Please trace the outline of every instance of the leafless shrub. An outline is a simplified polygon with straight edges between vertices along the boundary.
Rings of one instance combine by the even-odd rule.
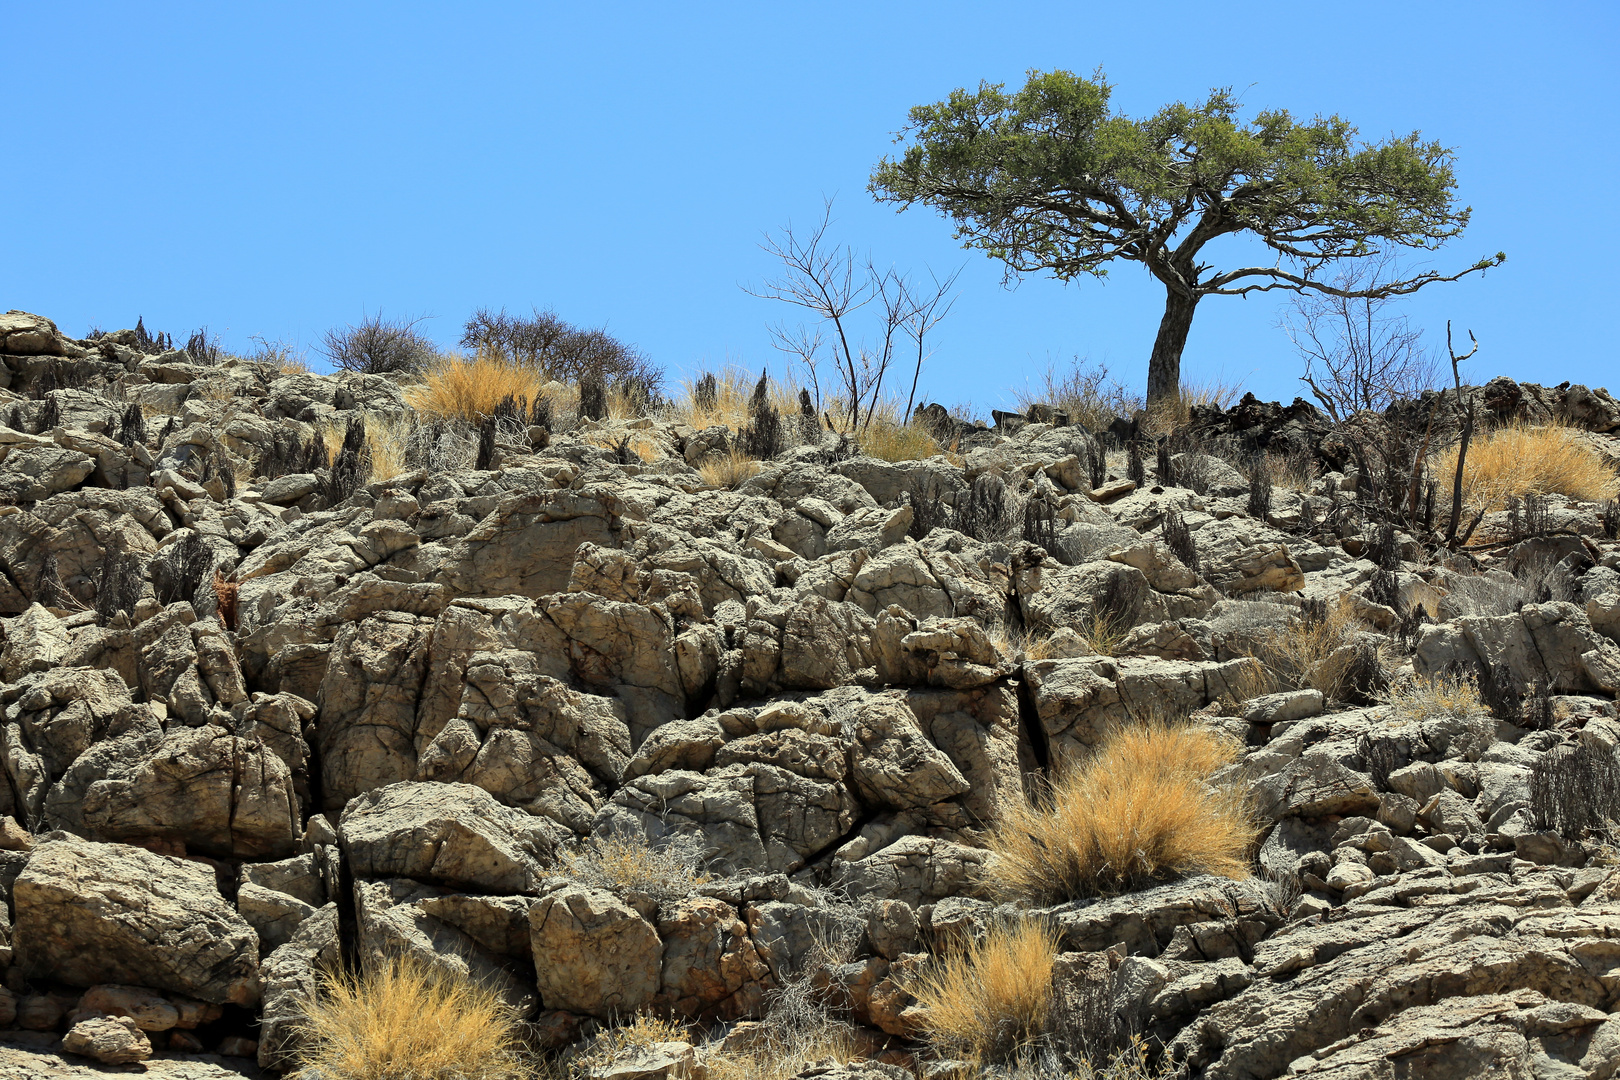
[[[1620,819],[1620,760],[1612,750],[1591,742],[1583,742],[1573,747],[1559,747],[1546,752],[1531,766],[1529,791],[1531,812],[1539,828],[1554,830],[1569,840],[1580,840],[1591,834],[1606,835]]]
[[[820,402],[819,367],[824,357],[832,363],[841,392],[822,405],[833,405],[842,417],[841,431],[852,432],[868,427],[883,397],[883,383],[906,337],[917,350],[912,395],[927,354],[927,335],[950,310],[949,294],[956,276],[933,280],[931,292],[894,270],[880,270],[871,259],[858,260],[852,247],[828,243],[832,204],[828,199],[820,222],[805,234],[786,226],[779,237],[768,237],[763,248],[782,263],[783,274],[750,295],[782,302],[809,312],[827,329],[779,326],[771,328],[777,348],[799,359]],[[882,314],[871,337],[859,335],[856,314],[874,302]]]
[[[548,378],[573,383],[594,375],[604,387],[638,383],[648,399],[655,398],[662,385],[662,372],[645,354],[609,334],[605,328],[579,328],[565,321],[553,311],[534,309],[530,317],[512,316],[504,308],[498,312],[480,308],[465,324],[460,345],[541,371]]]
[[[380,312],[363,320],[360,324],[327,331],[323,336],[322,350],[340,370],[374,375],[423,370],[437,357],[437,351],[427,339],[418,334],[415,328],[423,319],[385,320]]]
[[[1197,551],[1190,529],[1179,511],[1171,510],[1165,516],[1162,527],[1163,538],[1175,557],[1195,573],[1199,572],[1199,563]]]
[[[1093,436],[1082,439],[1081,448],[1081,466],[1086,472],[1088,481],[1093,489],[1102,488],[1106,482],[1107,476],[1106,454],[1098,439]]]
[[[956,530],[981,541],[990,542],[1004,541],[1022,523],[1017,514],[1017,496],[1010,496],[1004,480],[994,473],[985,473],[976,478],[966,497],[959,502],[952,525]]]
[[[1552,529],[1549,504],[1544,496],[1530,492],[1521,499],[1512,495],[1507,499],[1508,516],[1508,531],[1511,539],[1520,540],[1547,535]]]
[[[1452,578],[1447,581],[1447,594],[1441,603],[1440,614],[1446,618],[1469,616],[1493,616],[1509,614],[1519,610],[1526,601],[1526,590],[1522,582],[1505,574],[1494,574]]]
[[[908,528],[908,536],[919,541],[925,539],[934,528],[952,526],[952,509],[944,500],[942,485],[933,475],[924,474],[914,489],[905,493],[905,497],[913,512],[911,522]]]
[[[1247,507],[1249,515],[1258,521],[1264,522],[1268,520],[1271,512],[1273,488],[1271,473],[1264,455],[1255,455],[1251,460],[1248,472],[1249,489]]]
[[[1157,450],[1156,477],[1158,485],[1168,487],[1178,485],[1171,448],[1168,439],[1163,439],[1158,442]]]
[[[718,383],[716,375],[712,372],[707,372],[694,382],[692,391],[694,404],[696,411],[705,413],[712,412],[717,408],[718,400]]]
[[[1603,536],[1611,540],[1620,539],[1620,500],[1614,499],[1608,499],[1601,505],[1599,520]]]
[[[95,609],[99,622],[104,625],[120,612],[132,616],[141,594],[142,581],[139,561],[131,554],[113,547],[106,552],[98,580]]]
[[[1139,441],[1133,440],[1128,444],[1127,457],[1127,477],[1139,488],[1146,487],[1146,469]]]
[[[131,402],[121,414],[118,437],[120,444],[127,449],[146,442],[146,430],[144,414],[139,404]]]
[[[606,385],[600,375],[594,372],[587,372],[579,381],[579,397],[578,414],[581,419],[597,421],[605,419],[608,414]]]
[[[166,605],[178,601],[193,602],[214,569],[215,555],[198,532],[192,531],[179,543],[170,545],[165,554],[153,562],[153,583],[159,602]]]
[[[221,361],[223,353],[217,336],[208,334],[206,326],[192,333],[188,339],[184,349],[192,363],[209,366],[217,366]]]
[[[352,496],[369,478],[371,471],[371,454],[366,437],[366,425],[363,417],[356,414],[349,418],[340,450],[322,479],[319,489],[329,507],[336,507]]]
[[[588,838],[575,852],[565,856],[563,869],[568,876],[584,884],[617,892],[632,891],[647,895],[660,902],[678,901],[690,895],[695,888],[710,879],[703,855],[705,850],[700,837],[685,833],[672,833],[654,842],[639,832],[616,833]]]
[[[1382,411],[1394,402],[1412,399],[1433,386],[1439,374],[1436,359],[1421,344],[1422,331],[1411,327],[1406,317],[1395,312],[1395,298],[1346,298],[1317,293],[1300,293],[1294,300],[1291,312],[1281,323],[1306,363],[1302,380],[1335,423],[1363,410]],[[1344,270],[1333,284],[1345,292],[1370,291],[1400,275],[1392,258],[1382,257]]]
[[[763,371],[751,397],[748,408],[750,421],[738,434],[737,438],[744,453],[757,460],[766,461],[773,459],[784,450],[784,440],[779,412],[771,402],[768,375]]]
[[[154,336],[145,329],[143,320],[139,315],[134,332],[134,348],[143,354],[152,355],[173,351],[173,341],[171,335],[160,332]]]
[[[222,449],[204,452],[201,457],[198,480],[205,485],[216,479],[221,482],[225,498],[230,499],[236,496],[236,479],[234,470]]]
[[[1023,539],[1049,553],[1056,554],[1058,547],[1056,510],[1042,498],[1031,498],[1025,502],[1023,522]]]
[[[57,609],[76,609],[82,606],[66,587],[61,578],[57,559],[54,552],[47,550],[36,579],[32,600],[48,608]]]
[[[474,466],[474,470],[483,471],[491,468],[495,451],[496,431],[496,418],[491,415],[485,417],[479,425],[479,434],[477,455]]]
[[[1401,740],[1391,737],[1373,737],[1364,732],[1358,739],[1356,752],[1376,791],[1383,792],[1391,791],[1390,778],[1392,773],[1410,763],[1410,751]]]

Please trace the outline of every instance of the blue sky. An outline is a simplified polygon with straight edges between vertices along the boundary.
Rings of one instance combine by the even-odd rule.
[[[1614,334],[1617,158],[1611,108],[1620,97],[1620,6],[1611,3],[965,4],[44,4],[0,1],[6,44],[0,106],[6,149],[0,173],[0,306],[48,314],[71,333],[145,323],[181,335],[203,323],[242,350],[253,334],[313,344],[324,329],[374,313],[435,316],[422,326],[448,345],[474,307],[542,307],[633,341],[678,377],[726,362],[779,367],[766,327],[783,313],[742,290],[773,272],[758,243],[767,229],[815,218],[824,195],[836,196],[836,236],[903,270],[962,270],[959,305],[940,329],[923,387],[932,400],[1003,405],[1009,388],[1079,355],[1140,387],[1164,292],[1133,264],[1121,264],[1106,284],[1032,279],[1006,290],[997,262],[955,246],[947,223],[922,207],[898,216],[866,195],[866,178],[913,106],[985,80],[1020,84],[1027,69],[1107,70],[1118,106],[1135,115],[1230,84],[1249,106],[1345,115],[1370,138],[1418,130],[1457,149],[1461,199],[1475,208],[1472,227],[1433,261],[1452,268],[1504,249],[1510,261],[1485,277],[1428,289],[1407,306],[1414,320],[1441,337],[1447,317],[1481,338],[1474,374],[1620,386]],[[1184,360],[1184,377],[1241,382],[1266,397],[1293,397],[1300,368],[1271,299],[1212,298],[1200,306]]]

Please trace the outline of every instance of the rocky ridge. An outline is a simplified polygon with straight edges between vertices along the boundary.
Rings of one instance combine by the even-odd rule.
[[[471,436],[414,417],[397,376],[289,374],[243,361],[199,366],[185,352],[143,355],[130,331],[74,342],[41,316],[0,315],[0,754],[0,1027],[66,1035],[61,1059],[152,1060],[153,1075],[212,1076],[219,1065],[164,1055],[249,1052],[266,1071],[291,1067],[298,1005],[322,965],[403,953],[487,980],[528,1019],[536,1042],[561,1047],[643,1008],[714,1026],[757,1021],[829,937],[849,946],[829,970],[875,1061],[915,1064],[917,1012],[906,988],[933,951],[999,917],[978,884],[993,871],[984,832],[1045,775],[1083,761],[1115,723],[1152,714],[1195,715],[1247,744],[1222,780],[1249,785],[1266,826],[1255,880],[1197,878],[1041,911],[1061,932],[1065,973],[1105,992],[1117,1021],[1164,1044],[1168,1065],[1187,1077],[1614,1076],[1620,1064],[1620,876],[1611,849],[1548,826],[1534,788],[1555,756],[1614,757],[1620,744],[1620,549],[1594,506],[1549,499],[1552,526],[1448,563],[1401,535],[1392,562],[1372,527],[1312,530],[1310,522],[1354,520],[1356,476],[1344,461],[1304,491],[1277,487],[1257,518],[1242,474],[1211,457],[1192,488],[1091,473],[1092,440],[1081,429],[1014,420],[960,433],[959,456],[893,463],[854,454],[836,439],[789,448],[732,491],[708,486],[697,469],[736,437],[655,417],[499,429],[485,468],[472,468]],[[1537,688],[1540,713],[1421,714],[1378,702],[1386,679],[1467,669]],[[1612,458],[1620,457],[1620,406],[1605,391],[1496,381],[1476,391],[1497,416],[1563,415]],[[1271,693],[1255,644],[1342,601],[1364,628],[1304,677]],[[304,448],[353,422],[414,433],[398,474],[345,486],[343,457],[314,465]],[[614,886],[576,869],[602,844],[686,850],[702,871],[682,890]],[[1263,445],[1316,438],[1310,411],[1246,402],[1201,422]],[[0,1056],[30,1054],[19,1076],[71,1075],[0,1032]],[[1166,524],[1190,531],[1196,569],[1176,554]],[[1104,615],[1119,633],[1107,656],[1087,634]],[[972,517],[995,499],[1038,512]],[[924,525],[944,512],[978,532]]]

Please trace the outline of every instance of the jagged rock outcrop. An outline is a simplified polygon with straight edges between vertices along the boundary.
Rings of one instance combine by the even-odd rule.
[[[861,1060],[803,1075],[889,1077],[924,1048],[915,985],[945,953],[1009,918],[1041,918],[1060,938],[1053,984],[1060,1010],[1144,1033],[1179,1077],[1619,1076],[1620,880],[1594,827],[1620,763],[1620,547],[1600,505],[1549,496],[1533,527],[1496,510],[1462,553],[1442,549],[1411,522],[1383,531],[1350,437],[1304,401],[1196,408],[1159,465],[1148,441],[1141,471],[1048,405],[977,427],[925,408],[954,453],[890,463],[795,416],[780,454],[720,487],[705,479],[751,441],[677,413],[581,421],[555,386],[549,424],[496,423],[492,438],[406,406],[412,375],[294,374],[242,359],[209,364],[130,330],[75,342],[46,318],[9,311],[0,320],[0,1021],[68,1037],[58,1050],[167,1069],[174,1048],[250,1053],[274,1073],[299,1063],[301,1006],[341,962],[373,970],[399,956],[494,987],[538,1045],[563,1048],[645,1009],[747,1042],[784,992],[836,1003]],[[1233,758],[1207,782],[1247,793],[1261,832],[1250,879],[1190,877],[1039,908],[1000,893],[995,827],[1126,725],[1167,719],[1218,729]],[[1490,419],[1567,422],[1614,461],[1620,410],[1606,390],[1496,380],[1464,391]],[[656,1043],[614,1075],[699,1068],[715,1048]],[[0,1072],[27,1077],[79,1066],[0,1045]],[[1251,492],[1257,451],[1309,474]],[[332,459],[352,422],[367,435],[373,471]],[[1453,392],[1398,406],[1449,415]]]

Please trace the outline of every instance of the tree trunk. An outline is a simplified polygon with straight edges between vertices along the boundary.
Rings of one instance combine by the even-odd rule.
[[[1186,294],[1172,289],[1167,291],[1167,303],[1150,358],[1147,382],[1147,404],[1151,407],[1159,403],[1174,400],[1180,393],[1180,360],[1189,332],[1198,299],[1196,294]]]

